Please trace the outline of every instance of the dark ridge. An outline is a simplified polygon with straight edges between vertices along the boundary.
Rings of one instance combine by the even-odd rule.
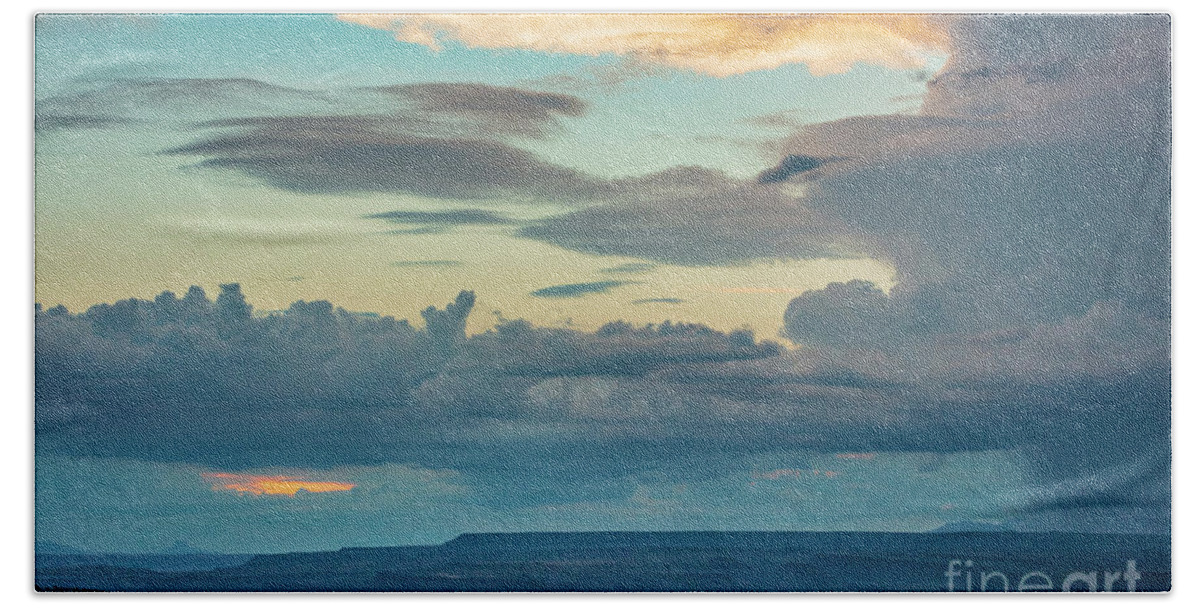
[[[1040,571],[1059,585],[1073,572],[1111,572],[1135,563],[1139,576],[1136,591],[1166,591],[1171,589],[1170,537],[1149,535],[996,532],[926,533],[816,532],[609,532],[463,533],[442,545],[343,549],[338,551],[260,555],[242,565],[201,572],[165,572],[109,566],[37,568],[36,583],[39,590],[208,591],[551,591],[555,592],[776,591],[948,591],[945,574],[949,560],[972,561],[971,572],[1004,572],[1014,586],[1023,573]]]

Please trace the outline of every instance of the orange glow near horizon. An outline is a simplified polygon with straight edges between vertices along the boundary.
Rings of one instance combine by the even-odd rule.
[[[306,480],[295,476],[273,475],[260,475],[214,472],[200,474],[204,479],[211,483],[214,491],[230,490],[241,494],[264,495],[282,495],[293,496],[301,490],[314,493],[350,491],[356,484],[346,482]]]

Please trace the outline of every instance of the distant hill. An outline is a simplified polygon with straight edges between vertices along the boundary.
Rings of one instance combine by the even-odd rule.
[[[54,554],[73,555],[84,555],[93,553],[93,552],[68,545],[53,542],[41,541],[35,541],[35,553],[42,555]]]
[[[1014,582],[1027,572],[1040,571],[1059,584],[1075,571],[1117,571],[1134,559],[1141,576],[1137,591],[1165,591],[1172,585],[1169,536],[1059,533],[988,532],[926,533],[784,532],[586,532],[566,533],[466,534],[441,545],[342,549],[337,551],[250,556],[243,563],[222,565],[203,570],[167,571],[145,562],[55,563],[38,559],[35,582],[39,590],[190,591],[617,591],[946,591],[947,560],[960,560],[961,569],[1006,573]]]

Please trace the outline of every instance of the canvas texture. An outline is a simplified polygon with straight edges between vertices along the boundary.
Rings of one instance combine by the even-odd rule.
[[[606,591],[1151,592],[1171,589],[1171,17],[1163,14],[374,13],[370,14],[39,14],[35,19],[35,587],[40,591]]]

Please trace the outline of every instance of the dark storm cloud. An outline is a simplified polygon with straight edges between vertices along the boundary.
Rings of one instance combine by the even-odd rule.
[[[1019,500],[1028,512],[1042,514],[1115,508],[1156,525],[1169,521],[1170,360],[1170,22],[1163,15],[945,16],[956,44],[952,60],[931,84],[919,116],[855,117],[802,129],[784,143],[783,154],[845,158],[809,182],[808,206],[867,238],[897,268],[899,283],[888,295],[866,283],[835,284],[792,300],[785,315],[785,335],[816,350],[845,370],[848,378],[904,381],[932,407],[922,414],[929,424],[951,422],[926,436],[958,445],[1020,443],[1026,470],[1037,487]]]
[[[475,300],[467,291],[445,308],[424,310],[425,330],[389,318],[346,313],[326,302],[297,302],[284,312],[255,317],[236,286],[226,286],[215,303],[195,288],[182,298],[167,293],[151,301],[127,300],[73,315],[59,309],[37,312],[36,351],[37,442],[44,454],[194,463],[224,468],[337,466],[391,462],[460,470],[468,480],[486,480],[484,501],[567,499],[604,480],[710,462],[701,475],[724,475],[739,455],[768,454],[782,450],[955,452],[988,449],[1021,450],[1033,464],[1059,472],[1044,476],[1047,489],[1094,474],[1088,463],[1110,467],[1132,459],[1169,429],[1170,374],[1162,368],[1170,345],[1155,341],[1165,323],[1118,307],[1096,308],[1079,321],[1007,333],[983,333],[890,346],[870,343],[787,352],[744,331],[722,333],[701,325],[670,322],[642,327],[614,321],[593,332],[535,327],[523,321],[503,321],[493,331],[468,338],[462,332]],[[1052,499],[1045,491],[1026,500],[1031,509]]]
[[[240,171],[281,189],[310,193],[396,192],[439,198],[473,199],[498,197],[573,202],[595,191],[595,181],[581,173],[545,162],[529,152],[498,141],[477,139],[425,137],[398,131],[386,116],[294,116],[224,121],[212,125],[233,131],[168,150],[166,154],[204,157],[199,165]]]
[[[680,264],[723,264],[757,259],[872,254],[895,263],[898,283],[888,294],[864,282],[837,283],[795,299],[784,313],[785,335],[807,347],[785,353],[746,334],[678,324],[639,328],[617,321],[591,333],[506,322],[480,337],[460,336],[465,300],[446,311],[428,310],[428,332],[397,321],[352,319],[321,303],[300,303],[281,318],[248,320],[232,295],[216,306],[193,295],[150,303],[122,303],[75,316],[53,309],[36,317],[38,447],[62,453],[203,462],[218,466],[330,465],[348,462],[411,462],[480,472],[512,487],[549,461],[557,468],[538,484],[579,483],[670,463],[780,450],[953,452],[989,449],[1019,450],[1037,487],[1022,500],[1029,511],[1136,506],[1167,514],[1171,403],[1169,22],[1162,16],[947,16],[959,46],[917,116],[859,117],[805,128],[781,144],[780,157],[844,158],[813,173],[804,198],[789,196],[782,184],[758,183],[690,167],[624,180],[597,180],[549,164],[490,139],[468,160],[464,155],[478,140],[416,137],[373,118],[304,117],[224,125],[235,132],[193,146],[195,153],[291,190],[406,192],[445,197],[519,196],[603,203],[520,228],[521,235],[578,250]]]
[[[431,306],[423,312],[424,330],[391,318],[348,313],[325,302],[295,302],[288,310],[255,317],[236,285],[225,285],[215,303],[194,287],[182,299],[168,292],[151,301],[127,300],[72,315],[58,308],[37,312],[37,420],[39,445],[52,452],[76,456],[116,456],[224,467],[285,466],[328,466],[390,462],[481,462],[495,457],[490,450],[511,450],[510,459],[534,457],[494,437],[488,452],[468,448],[481,428],[556,428],[549,438],[566,450],[604,411],[591,412],[579,419],[556,405],[531,417],[526,391],[553,377],[641,376],[661,367],[774,356],[780,351],[773,344],[757,343],[748,332],[721,333],[700,325],[670,324],[637,328],[616,322],[595,333],[534,328],[523,322],[507,322],[492,332],[468,339],[464,334],[465,319],[474,305],[474,295],[465,291],[443,310]]]
[[[530,293],[530,296],[548,298],[575,298],[597,293],[605,293],[617,287],[632,283],[628,281],[601,281],[595,282],[556,285],[539,289]]]
[[[490,125],[490,129],[497,133],[512,133],[540,137],[546,135],[547,130],[556,125],[559,117],[575,117],[584,115],[589,105],[580,98],[570,95],[474,83],[418,83],[373,88],[369,90],[398,97],[414,105],[415,109],[422,112],[457,115],[477,121],[482,125]]]
[[[932,82],[920,115],[852,118],[804,128],[784,143],[787,154],[846,160],[829,166],[811,183],[806,203],[816,212],[869,239],[874,250],[897,265],[901,299],[919,298],[924,309],[945,309],[944,320],[971,319],[969,325],[999,327],[1079,316],[1099,300],[1119,300],[1163,316],[1169,312],[1170,165],[1169,20],[1162,16],[946,16],[946,26],[955,33],[955,53],[946,69]]]
[[[73,316],[59,310],[38,313],[37,350],[38,441],[65,453],[207,463],[214,466],[305,466],[417,460],[431,466],[451,457],[465,464],[503,455],[509,462],[530,456],[512,442],[543,441],[541,449],[572,450],[580,445],[635,444],[664,455],[685,445],[705,451],[756,452],[792,447],[833,451],[880,450],[957,451],[1064,442],[1063,436],[1152,437],[1168,421],[1158,414],[1169,397],[1169,377],[1158,372],[1166,346],[1149,341],[1155,322],[1120,310],[1095,311],[1081,322],[1013,335],[985,335],[909,349],[819,349],[785,353],[745,332],[721,333],[701,325],[668,323],[642,327],[614,321],[593,333],[535,327],[520,321],[502,323],[495,331],[466,339],[462,330],[475,298],[465,293],[445,309],[424,310],[426,330],[416,330],[404,321],[345,313],[324,302],[298,302],[285,312],[254,318],[234,285],[213,303],[195,288],[181,299],[167,293],[152,302],[128,300]],[[1137,394],[1140,407],[1128,409],[1128,396]],[[1129,337],[1113,338],[1119,328]]]
[[[889,304],[888,297],[871,282],[856,280],[848,283],[833,283],[820,290],[811,291],[792,300],[784,314],[784,336],[797,342],[808,344],[851,343],[882,338],[880,326],[886,324],[881,320]]]

